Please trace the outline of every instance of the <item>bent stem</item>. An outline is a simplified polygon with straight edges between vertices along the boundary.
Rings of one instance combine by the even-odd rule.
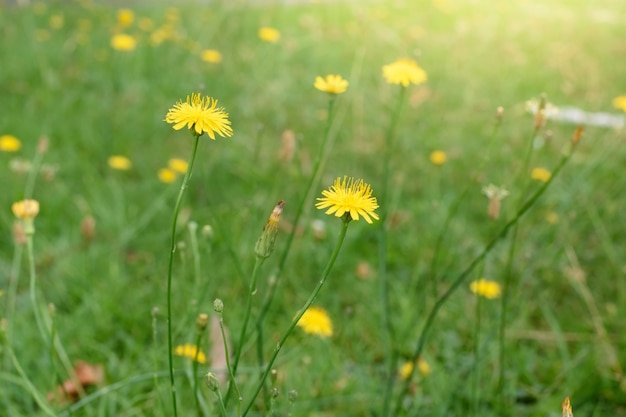
[[[540,187],[518,210],[513,218],[507,222],[491,241],[487,244],[478,256],[472,260],[470,264],[455,280],[445,293],[437,300],[426,319],[424,326],[419,336],[415,350],[411,359],[413,363],[420,357],[427,337],[434,321],[439,311],[451,295],[462,285],[465,280],[472,272],[486,257],[493,249],[500,239],[504,238],[513,227],[517,225],[522,216],[531,209],[540,197],[541,197],[571,156],[574,149],[575,144],[573,144],[568,153],[562,157],[549,180]],[[401,390],[398,396],[392,416],[399,416],[402,406],[404,398],[409,390],[412,378],[414,373],[414,369],[412,369],[402,386]]]
[[[281,349],[301,318],[314,301],[324,284],[336,260],[341,248],[346,235],[347,230],[350,220],[348,212],[342,219],[342,227],[335,247],[318,283],[305,303],[294,318],[275,348],[271,357],[250,400],[244,409],[242,417],[246,416],[252,407],[257,397],[264,386],[265,382],[271,371],[273,365]]]
[[[193,168],[199,142],[200,135],[194,134],[194,142],[193,149],[188,162],[188,168],[185,174],[179,191],[174,210],[171,232],[170,250],[169,255],[167,285],[167,321],[168,343],[168,361],[170,380],[170,386],[172,398],[174,417],[178,416],[177,411],[176,392],[174,376],[173,359],[172,324],[172,304],[171,299],[173,260],[176,249],[176,242],[175,242],[178,217],[184,193]]]

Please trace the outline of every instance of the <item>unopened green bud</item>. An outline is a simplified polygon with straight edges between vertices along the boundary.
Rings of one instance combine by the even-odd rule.
[[[224,305],[221,299],[217,298],[219,299],[215,299],[213,305],[214,311],[219,314],[223,313]]]
[[[288,393],[288,401],[292,403],[296,401],[298,397],[298,392],[295,390],[290,390]]]
[[[278,231],[278,226],[280,218],[285,202],[281,200],[274,208],[265,226],[261,235],[257,241],[255,247],[255,252],[258,257],[264,258],[268,258],[273,251],[276,238]]]
[[[209,389],[214,392],[217,392],[219,389],[219,381],[215,374],[214,373],[210,372],[206,374],[205,379]]]
[[[278,397],[280,393],[277,387],[272,388],[272,389],[270,394],[272,398],[276,398]]]

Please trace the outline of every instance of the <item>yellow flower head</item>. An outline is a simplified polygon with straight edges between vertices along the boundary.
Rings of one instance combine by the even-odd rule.
[[[125,27],[132,25],[132,24],[134,20],[134,12],[130,9],[125,8],[123,9],[119,9],[117,13],[117,17],[118,23],[120,26]]]
[[[64,18],[63,14],[54,14],[50,16],[49,21],[50,28],[57,30],[62,28],[64,24]]]
[[[531,177],[533,180],[537,180],[545,183],[545,182],[549,181],[551,177],[551,173],[548,169],[540,167],[537,167],[532,169],[531,173]]]
[[[447,160],[447,156],[445,152],[438,150],[434,151],[430,154],[430,160],[433,164],[438,165],[443,165]]]
[[[27,199],[13,203],[12,208],[13,213],[15,217],[21,220],[31,220],[35,218],[39,212],[39,203],[37,200]]]
[[[185,174],[188,168],[188,162],[182,159],[176,158],[172,158],[168,160],[168,167],[172,170],[176,172],[181,174]]]
[[[403,58],[405,59],[400,59],[390,64],[383,66],[383,75],[387,82],[391,84],[402,84],[405,88],[411,83],[418,85],[424,83],[427,79],[427,74],[414,60]]]
[[[470,289],[474,294],[490,299],[494,299],[500,297],[501,293],[500,285],[496,282],[481,278],[481,279],[474,281],[470,284]]]
[[[324,309],[317,307],[310,307],[303,315],[296,325],[300,327],[307,333],[317,335],[323,337],[330,337],[333,333],[332,323],[327,313]]]
[[[207,362],[205,353],[198,350],[196,345],[189,344],[180,345],[175,347],[174,352],[175,355],[182,356],[196,361],[201,364],[205,364]]]
[[[565,417],[573,417],[573,411],[571,406],[570,399],[569,397],[566,397],[562,403],[562,416]]]
[[[174,170],[167,168],[161,168],[157,173],[157,175],[160,181],[167,184],[172,183],[176,180],[177,176],[177,174]]]
[[[315,78],[314,87],[319,90],[331,94],[337,95],[345,92],[349,84],[347,80],[344,79],[339,75],[330,74],[323,78],[319,76]]]
[[[111,39],[111,47],[116,50],[121,51],[131,51],[135,49],[137,43],[136,39],[132,36],[127,34],[118,34],[114,35]]]
[[[115,155],[108,158],[108,164],[110,168],[117,170],[127,170],[131,169],[132,166],[132,162],[126,157],[119,155]]]
[[[622,95],[613,99],[612,103],[614,107],[623,110],[625,113],[626,111],[626,95]]]
[[[0,151],[5,152],[14,152],[18,151],[21,147],[21,143],[15,136],[11,135],[2,135],[0,138]]]
[[[210,63],[220,63],[222,60],[222,55],[219,51],[212,49],[207,49],[202,52],[201,56],[203,61]]]
[[[189,130],[193,129],[197,135],[202,135],[205,131],[211,139],[215,140],[215,132],[224,137],[230,137],[233,133],[228,116],[223,107],[217,107],[218,100],[210,97],[203,97],[198,93],[187,97],[186,102],[179,101],[174,107],[168,110],[165,120],[167,123],[174,124],[173,129],[179,130],[186,126]]]
[[[346,220],[359,220],[359,214],[370,224],[373,224],[370,216],[378,221],[378,215],[374,212],[379,206],[376,198],[371,196],[372,192],[371,188],[369,184],[364,183],[362,179],[356,180],[352,177],[344,176],[343,180],[339,177],[329,189],[322,191],[323,198],[317,198],[316,208],[321,209],[328,208],[326,214],[335,214],[336,217],[343,217],[345,213],[350,213]]]
[[[277,29],[269,27],[261,27],[258,32],[258,35],[260,39],[266,42],[274,43],[278,41],[280,37],[280,33]]]
[[[406,380],[413,371],[414,365],[412,362],[407,361],[399,369],[398,373],[401,379]],[[429,363],[422,359],[420,357],[417,361],[418,370],[422,376],[427,376],[431,374],[432,370]]]

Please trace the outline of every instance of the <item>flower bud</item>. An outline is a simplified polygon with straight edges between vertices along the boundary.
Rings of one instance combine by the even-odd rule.
[[[273,251],[276,238],[278,231],[278,226],[280,218],[285,202],[280,200],[273,210],[265,226],[261,235],[257,241],[255,247],[255,252],[258,257],[263,258],[268,258]]]

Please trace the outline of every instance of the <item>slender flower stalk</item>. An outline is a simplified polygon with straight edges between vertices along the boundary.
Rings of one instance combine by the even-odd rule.
[[[208,324],[208,314],[199,314],[196,319],[196,327],[197,333],[195,347],[196,345],[196,349],[192,364],[193,372],[192,371],[193,390],[196,408],[198,415],[202,415],[202,410],[200,404],[200,400],[198,390],[198,378],[197,378],[200,359],[202,339],[206,331]]]
[[[214,311],[219,315],[219,324],[224,350],[226,364],[230,382],[229,392],[233,388],[237,396],[237,416],[241,416],[241,402],[243,398],[241,394],[235,378],[235,372],[231,365],[228,342],[224,326],[223,315],[224,303],[219,299],[214,300]],[[223,400],[220,396],[220,402],[222,402],[222,406],[225,407]]]
[[[188,96],[185,102],[179,101],[166,114],[165,121],[173,125],[174,130],[179,130],[185,127],[191,132],[194,138],[193,148],[188,161],[188,168],[185,173],[177,198],[174,209],[171,231],[167,284],[167,321],[168,343],[168,362],[173,410],[173,416],[177,417],[177,404],[173,362],[172,321],[172,282],[174,254],[176,250],[176,234],[178,217],[182,203],[183,196],[193,169],[200,137],[205,133],[214,141],[216,133],[223,137],[230,137],[233,133],[231,123],[225,110],[217,107],[217,100],[210,97],[202,97],[199,93]]]
[[[413,361],[420,357],[427,338],[434,321],[440,309],[454,292],[458,289],[477,266],[480,265],[500,240],[506,237],[508,233],[535,204],[551,184],[554,179],[571,157],[578,142],[572,140],[569,152],[563,155],[553,172],[552,176],[547,182],[542,184],[519,208],[511,220],[509,220],[483,249],[472,261],[465,270],[461,272],[446,291],[439,297],[427,316],[425,323],[419,336],[416,345],[412,358]],[[413,373],[412,371],[403,384],[397,399],[392,415],[396,416],[400,415],[404,398],[409,391]]]

